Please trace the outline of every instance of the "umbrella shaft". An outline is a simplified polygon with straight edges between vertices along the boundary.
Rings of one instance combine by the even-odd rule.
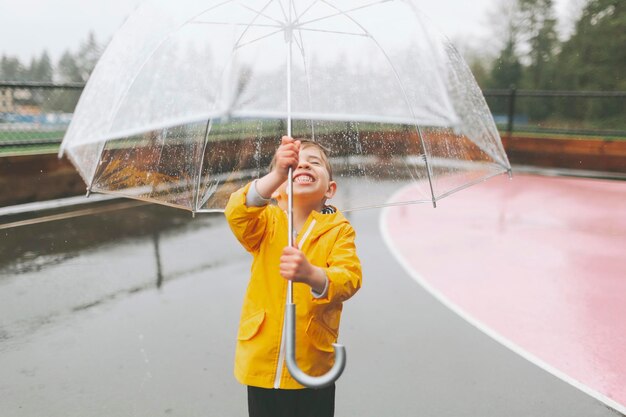
[[[288,177],[287,193],[288,197],[288,244],[291,248],[295,246],[294,238],[293,215],[293,168],[289,168]],[[287,295],[287,304],[293,303],[293,283],[290,279],[288,282]]]
[[[291,97],[291,89],[292,79],[291,75],[292,69],[292,40],[290,35],[287,41],[287,90],[287,136],[291,137],[292,133],[291,106],[292,108]],[[293,168],[290,168],[288,174],[288,245],[293,248],[294,245],[293,211]],[[290,279],[288,282],[287,297],[287,304],[293,303],[293,283]],[[291,4],[290,2],[289,17],[291,20]]]
[[[286,73],[287,77],[287,113],[287,136],[291,137],[292,133],[292,120],[291,116],[292,106],[291,99],[292,79],[291,75],[292,69],[292,43],[290,38],[287,44],[287,69]]]

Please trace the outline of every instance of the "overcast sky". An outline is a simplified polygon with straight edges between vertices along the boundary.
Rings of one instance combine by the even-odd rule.
[[[0,0],[0,55],[18,56],[24,63],[30,62],[31,57],[40,55],[44,49],[50,53],[55,63],[65,50],[76,51],[80,43],[87,38],[89,31],[93,30],[99,43],[108,42],[115,31],[140,2],[139,0]],[[415,0],[421,10],[427,14],[453,42],[489,46],[489,25],[487,17],[490,9],[494,8],[499,0]],[[559,19],[564,20],[571,16],[571,4],[579,0],[555,0],[556,9]]]

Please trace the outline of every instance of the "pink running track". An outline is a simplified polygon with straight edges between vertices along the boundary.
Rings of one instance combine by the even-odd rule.
[[[517,175],[511,180],[504,176],[495,178],[441,200],[436,210],[424,205],[395,206],[385,210],[381,225],[389,245],[401,262],[420,283],[470,322],[544,368],[622,412],[626,411],[626,182]],[[411,193],[411,186],[399,191],[394,198],[405,201]]]

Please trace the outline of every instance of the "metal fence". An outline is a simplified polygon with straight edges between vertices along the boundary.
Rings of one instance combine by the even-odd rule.
[[[626,91],[531,91],[512,88],[505,90],[485,90],[484,95],[502,135],[516,135],[549,137],[563,135],[574,137],[591,136],[626,139]],[[54,150],[58,148],[84,85],[29,82],[0,82],[0,152],[30,150],[35,151]]]
[[[30,149],[43,150],[53,150],[57,149],[70,122],[72,114],[85,85],[81,83],[58,84],[34,82],[0,82],[0,151],[6,151]]]
[[[538,135],[545,137],[565,135],[574,137],[595,136],[606,138],[626,139],[626,91],[555,91],[521,90],[511,88],[504,90],[484,90],[483,93],[492,112],[497,125],[502,134],[509,136],[516,135]]]

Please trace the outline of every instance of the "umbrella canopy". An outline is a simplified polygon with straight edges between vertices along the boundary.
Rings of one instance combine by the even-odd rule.
[[[493,120],[480,91],[463,60],[447,40],[437,33],[410,0],[344,0],[332,3],[325,0],[179,0],[148,0],[130,17],[108,47],[85,88],[59,153],[67,153],[92,191],[113,193],[188,209],[194,212],[222,210],[232,191],[265,171],[283,134],[313,139],[330,148],[335,179],[341,185],[357,180],[367,191],[348,196],[338,205],[344,210],[389,205],[385,192],[409,181],[417,183],[416,193],[403,203],[432,202],[488,177],[511,170]],[[286,299],[286,365],[293,377],[305,386],[320,387],[333,383],[345,369],[345,347],[335,344],[336,359],[329,373],[315,378],[300,371],[295,358],[295,304],[290,280]],[[293,192],[289,192],[289,246],[293,246]],[[294,185],[290,170],[289,189]]]
[[[263,174],[281,137],[292,125],[292,136],[311,138],[329,147],[336,181],[365,183],[372,192],[353,195],[335,204],[345,210],[385,205],[387,196],[377,191],[381,184],[415,181],[420,185],[410,202],[435,202],[453,192],[494,175],[511,170],[492,117],[472,74],[456,50],[415,7],[414,2],[406,0],[363,1],[285,0],[212,0],[154,0],[143,3],[114,37],[86,85],[61,148],[74,163],[91,191],[106,192],[181,207],[195,212],[222,210],[229,194],[243,182]]]

